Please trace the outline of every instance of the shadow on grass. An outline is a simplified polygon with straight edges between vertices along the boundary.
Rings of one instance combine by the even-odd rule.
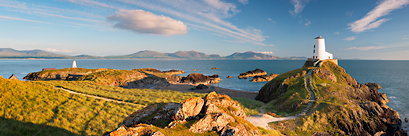
[[[20,136],[25,135],[23,136],[30,135],[35,135],[35,134],[43,136],[53,135],[64,136],[76,136],[79,134],[75,134],[65,129],[60,128],[41,124],[35,124],[28,122],[23,122],[11,119],[7,119],[3,117],[0,117],[0,135],[5,136]],[[38,132],[42,129],[43,129],[39,134]]]

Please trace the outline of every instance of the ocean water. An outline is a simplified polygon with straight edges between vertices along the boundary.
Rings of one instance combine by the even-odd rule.
[[[155,68],[162,71],[176,69],[187,72],[181,75],[185,76],[191,73],[200,73],[208,75],[218,74],[222,81],[218,84],[214,84],[216,86],[233,89],[257,92],[265,83],[253,83],[249,81],[251,79],[238,79],[237,76],[241,73],[258,68],[267,71],[268,74],[275,73],[280,74],[293,69],[301,68],[305,61],[301,60],[77,60],[77,66],[83,68],[101,68],[124,69],[129,70],[139,68]],[[389,102],[387,105],[399,112],[401,119],[409,116],[409,61],[372,60],[339,60],[339,65],[344,68],[347,72],[360,83],[365,83],[370,82],[379,84],[384,88],[377,91],[384,93],[388,96]],[[41,71],[44,68],[66,68],[72,66],[72,60],[0,60],[0,75],[7,79],[13,73],[20,79],[31,72]],[[408,130],[409,123],[403,122],[403,127]],[[217,66],[218,70],[210,69]],[[234,78],[228,79],[227,76],[233,76]],[[193,71],[193,69],[198,69],[198,71]]]

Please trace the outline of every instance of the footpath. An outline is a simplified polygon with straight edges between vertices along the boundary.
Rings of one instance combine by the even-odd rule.
[[[302,116],[306,114],[316,100],[316,96],[314,92],[312,90],[314,89],[312,77],[312,71],[314,70],[310,70],[307,74],[307,75],[304,81],[305,85],[305,86],[308,90],[310,92],[311,96],[308,103],[306,108],[300,113],[294,116],[282,117],[273,117],[267,114],[265,114],[265,111],[262,106],[260,109],[260,114],[259,115],[247,116],[247,120],[253,124],[253,125],[267,129],[270,129],[268,125],[268,123],[273,122],[289,120],[297,118]]]

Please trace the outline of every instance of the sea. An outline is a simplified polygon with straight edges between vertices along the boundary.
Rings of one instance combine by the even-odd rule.
[[[214,86],[232,89],[256,92],[262,88],[266,82],[253,83],[247,79],[238,79],[237,76],[241,73],[258,68],[264,70],[269,74],[274,73],[280,74],[295,69],[301,68],[306,60],[128,60],[84,59],[76,59],[77,67],[84,68],[99,68],[122,69],[128,70],[142,68],[154,68],[163,71],[174,69],[186,71],[180,76],[185,76],[191,73],[201,73],[205,75],[209,75],[218,74],[222,81]],[[409,131],[409,123],[404,123],[404,118],[409,116],[409,61],[403,60],[339,60],[339,65],[344,68],[347,72],[361,84],[370,82],[377,83],[383,87],[377,91],[386,94],[389,100],[388,106],[392,108],[398,112],[402,120],[404,129]],[[61,59],[43,59],[26,60],[19,59],[15,60],[0,60],[0,75],[7,78],[14,74],[20,79],[32,72],[40,71],[44,68],[58,68],[56,69],[71,67],[73,60]],[[219,69],[211,69],[216,66]],[[225,78],[231,76],[234,78]]]

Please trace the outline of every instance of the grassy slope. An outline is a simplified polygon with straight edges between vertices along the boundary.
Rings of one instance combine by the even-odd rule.
[[[341,118],[343,113],[348,110],[355,108],[356,105],[350,104],[351,100],[343,96],[348,96],[347,91],[344,90],[349,86],[347,82],[346,78],[350,77],[349,74],[345,73],[335,64],[331,62],[326,62],[319,68],[329,70],[334,73],[337,78],[337,82],[332,82],[329,80],[320,79],[318,76],[314,75],[314,85],[316,89],[315,91],[317,98],[314,108],[315,111],[311,114],[302,118],[280,122],[270,123],[270,126],[279,130],[283,133],[289,135],[311,135],[317,132],[336,132],[338,129],[333,127],[331,118]]]

